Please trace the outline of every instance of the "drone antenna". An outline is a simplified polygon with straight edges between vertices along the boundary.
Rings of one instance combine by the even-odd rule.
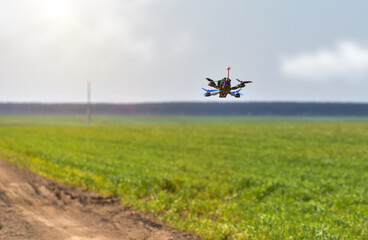
[[[226,69],[228,72],[228,80],[229,78],[229,72],[231,69],[231,67],[227,67]]]

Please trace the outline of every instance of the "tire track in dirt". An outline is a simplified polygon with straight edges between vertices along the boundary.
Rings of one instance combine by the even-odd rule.
[[[122,206],[117,198],[110,196],[104,196],[74,187],[49,180],[39,175],[18,168],[13,164],[6,161],[0,160],[0,240],[46,239],[59,240],[102,240],[127,239],[168,240],[201,239],[193,234],[173,229],[158,221],[153,217],[147,214],[133,210],[126,206]]]

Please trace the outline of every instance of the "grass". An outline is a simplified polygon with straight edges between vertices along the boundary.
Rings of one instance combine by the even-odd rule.
[[[123,203],[154,214],[175,227],[191,231],[209,239],[368,239],[368,124],[365,118],[257,118],[237,117],[231,118],[191,117],[116,117],[98,116],[93,119],[98,125],[88,127],[71,116],[62,120],[54,116],[48,118],[23,116],[18,119],[13,116],[0,117],[0,156],[48,177],[106,194],[113,194],[121,198]]]
[[[220,116],[142,116],[116,116],[96,115],[92,117],[92,125],[132,125],[173,124],[197,124],[242,123],[269,123],[302,122],[309,123],[313,122],[320,123],[344,122],[353,123],[368,123],[368,117],[296,117],[292,116],[288,117],[272,116],[265,117],[249,116],[232,116],[228,117]],[[86,125],[86,117],[79,115],[0,115],[0,126],[23,126],[27,125],[38,126],[77,126]]]

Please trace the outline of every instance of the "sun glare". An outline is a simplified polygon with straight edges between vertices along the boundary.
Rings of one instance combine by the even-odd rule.
[[[42,4],[42,17],[51,24],[59,25],[63,25],[69,21],[71,21],[72,16],[71,11],[71,7],[68,1],[44,1]]]

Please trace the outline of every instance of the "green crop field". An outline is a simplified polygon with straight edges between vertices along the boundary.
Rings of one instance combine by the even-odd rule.
[[[84,126],[84,118],[69,116],[0,116],[0,158],[12,161],[50,178],[106,194],[113,194],[119,197],[123,203],[155,215],[172,226],[194,232],[207,239],[368,239],[368,118],[289,118],[275,117],[271,118],[241,117],[118,117],[94,116],[92,126]]]
[[[93,125],[132,125],[173,124],[191,124],[240,123],[277,123],[294,122],[313,123],[311,122],[320,123],[346,122],[349,123],[368,123],[368,117],[279,117],[275,116],[269,117],[238,116],[226,117],[212,117],[200,116],[196,117],[190,116],[114,116],[99,115],[91,117]],[[47,115],[0,115],[0,126],[18,126],[33,125],[64,126],[78,126],[87,124],[85,116]]]

